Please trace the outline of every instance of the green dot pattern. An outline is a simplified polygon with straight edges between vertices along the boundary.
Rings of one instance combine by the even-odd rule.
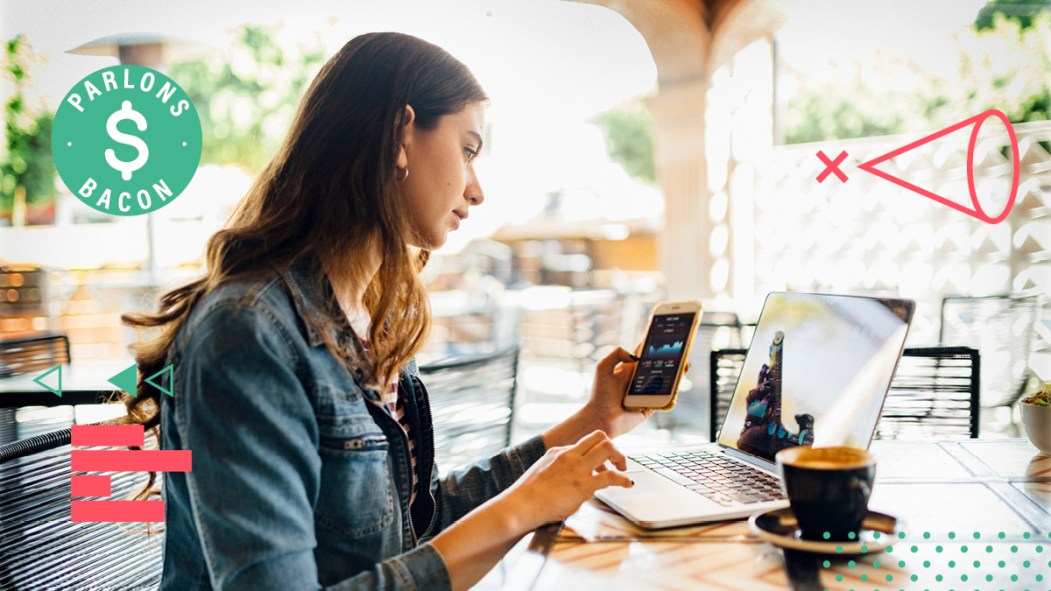
[[[858,545],[836,545],[836,553],[849,555],[862,554],[861,558],[824,559],[821,564],[824,569],[846,568],[859,570],[855,580],[877,586],[882,581],[890,583],[907,579],[913,583],[923,581],[942,583],[948,579],[943,569],[952,569],[951,578],[967,584],[961,590],[969,591],[973,587],[974,591],[1003,591],[1008,582],[1026,586],[1027,591],[1051,591],[1044,583],[1047,571],[1040,567],[1045,556],[1035,556],[1044,552],[1043,545],[1031,543],[1040,540],[1042,535],[1027,531],[1011,533],[1002,531],[984,534],[975,530],[970,537],[979,541],[984,535],[1002,544],[998,547],[986,542],[984,547],[991,560],[983,566],[983,560],[961,560],[969,551],[968,545],[957,542],[935,545],[933,549],[938,558],[928,554],[932,547],[916,543],[909,546],[910,552],[927,559],[913,561],[912,572],[904,571],[908,565],[906,560],[888,561],[879,559],[878,553],[884,551],[891,552],[894,547],[877,542],[873,547],[871,540],[880,540],[881,535],[877,532],[857,537],[856,544],[870,537],[869,543]],[[942,539],[957,540],[956,532],[936,532],[924,531],[921,536],[922,540]],[[907,539],[906,532],[883,532],[889,538]],[[941,589],[954,586],[950,582],[946,585],[917,586],[916,589]],[[851,591],[877,591],[877,589],[864,585],[854,585]],[[1027,544],[1014,543],[1009,546],[1001,545],[1010,538],[1017,540],[1030,540]],[[844,574],[838,573],[834,576],[837,582],[844,582]],[[898,582],[891,590],[898,586],[908,586]],[[916,565],[922,565],[922,570],[916,571]],[[1047,567],[1051,570],[1051,561],[1047,561]],[[1046,536],[1051,540],[1051,531]]]

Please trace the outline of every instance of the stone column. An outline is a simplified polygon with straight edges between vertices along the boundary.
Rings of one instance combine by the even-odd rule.
[[[686,299],[711,297],[707,279],[712,262],[708,247],[708,237],[711,226],[706,212],[708,167],[705,145],[706,131],[705,116],[709,84],[707,79],[700,76],[688,79],[661,83],[660,93],[646,102],[656,123],[654,133],[655,155],[657,174],[665,199],[665,228],[659,239],[660,268],[665,273],[668,299]]]

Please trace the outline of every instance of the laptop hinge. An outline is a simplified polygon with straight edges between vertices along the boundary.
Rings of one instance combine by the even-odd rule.
[[[732,457],[746,462],[775,475],[780,476],[775,463],[764,460],[730,447],[721,446],[724,453]]]

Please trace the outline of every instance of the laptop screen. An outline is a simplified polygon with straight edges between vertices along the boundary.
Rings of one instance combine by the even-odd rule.
[[[795,293],[770,293],[763,308],[726,417],[720,430],[719,443],[773,462],[776,452],[796,445],[868,447],[907,334],[914,307],[912,301],[851,296]]]

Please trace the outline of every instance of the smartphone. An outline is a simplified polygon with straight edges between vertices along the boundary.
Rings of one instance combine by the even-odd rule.
[[[651,316],[642,351],[623,403],[625,408],[666,408],[675,397],[685,368],[687,356],[702,313],[700,300],[678,302],[665,302],[656,305]]]

